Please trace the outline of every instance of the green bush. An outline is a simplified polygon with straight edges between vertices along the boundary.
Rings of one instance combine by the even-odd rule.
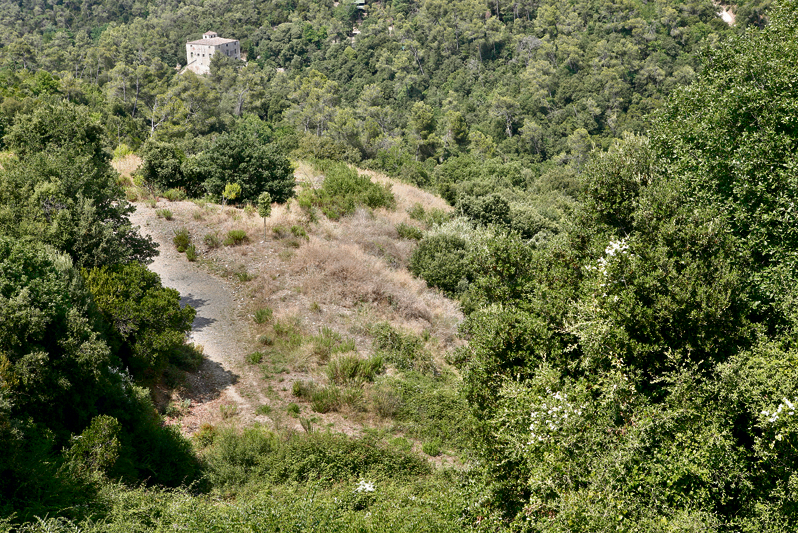
[[[160,195],[167,199],[167,200],[171,202],[183,200],[186,198],[186,192],[180,189],[173,188],[167,190]]]
[[[156,216],[160,218],[163,218],[167,220],[172,220],[173,216],[173,214],[171,210],[167,209],[163,208],[165,209],[157,209],[156,212]]]
[[[431,372],[435,370],[430,354],[424,347],[423,341],[411,333],[403,333],[395,329],[386,322],[373,325],[370,330],[375,348],[385,354],[386,361],[394,365],[401,370],[415,370],[421,372]]]
[[[182,349],[187,332],[191,330],[196,311],[190,306],[181,307],[179,292],[162,286],[159,276],[137,262],[113,267],[98,268],[84,273],[87,287],[92,293],[96,304],[106,321],[113,326],[110,336],[116,352],[135,378],[156,379],[176,350]]]
[[[399,236],[401,238],[412,240],[421,240],[423,236],[423,232],[419,229],[414,226],[405,223],[401,223],[396,225],[396,229]]]
[[[187,247],[185,251],[187,260],[191,262],[192,262],[196,261],[198,257],[198,253],[195,244],[192,243]]]
[[[218,136],[207,150],[186,160],[183,168],[187,180],[193,183],[202,183],[208,193],[218,198],[222,197],[226,184],[232,182],[239,186],[241,190],[239,201],[256,202],[261,193],[268,192],[273,202],[283,203],[294,195],[295,180],[290,162],[276,145],[265,142],[257,133],[243,127]]]
[[[147,184],[156,189],[163,190],[182,188],[195,194],[199,192],[195,183],[191,183],[184,174],[182,167],[185,156],[174,144],[153,139],[149,139],[139,150],[139,154],[144,162],[137,172],[141,175]]]
[[[257,351],[250,353],[247,357],[247,362],[254,365],[260,364],[263,360],[264,354],[265,353]]]
[[[353,213],[358,206],[363,206],[371,208],[393,208],[395,204],[395,199],[389,188],[372,182],[367,176],[358,174],[358,172],[341,163],[320,162],[317,169],[324,172],[325,178],[320,189],[304,189],[299,195],[299,205],[306,209],[314,207],[319,208],[329,219],[336,220],[345,215]]]
[[[367,381],[373,381],[376,375],[380,373],[384,370],[384,364],[381,355],[375,355],[367,359],[363,359],[355,355],[338,357],[331,361],[326,369],[327,376],[331,383],[342,385],[350,383],[359,383]]]
[[[218,431],[205,455],[209,468],[209,479],[216,486],[233,488],[251,482],[260,483],[267,481],[277,484],[313,482],[328,486],[336,482],[356,480],[364,476],[374,476],[370,479],[389,479],[398,480],[412,476],[425,475],[431,472],[430,466],[422,459],[406,451],[385,445],[373,439],[363,438],[353,438],[338,434],[317,432],[293,435],[286,439],[280,439],[275,435],[261,428],[252,428],[241,431],[232,429]]]
[[[194,372],[199,369],[204,359],[204,350],[202,346],[198,346],[190,343],[185,345],[185,343],[178,346],[171,351],[169,357],[169,362],[181,369],[190,372]]]
[[[121,143],[114,149],[112,154],[114,159],[120,159],[124,157],[133,153],[133,150],[125,143]]]
[[[427,237],[422,240],[412,254],[409,264],[409,270],[417,276],[423,279],[431,286],[439,288],[447,294],[454,296],[462,291],[463,281],[467,282],[473,276],[471,263],[468,257],[466,241],[458,236],[440,234]]]
[[[326,326],[319,329],[319,334],[311,339],[313,346],[313,353],[318,356],[320,360],[325,361],[329,359],[332,354],[339,353],[344,353],[355,350],[354,340],[350,339],[345,339],[338,333]]]
[[[305,399],[309,399],[312,393],[316,387],[314,383],[309,381],[294,381],[292,385],[292,392],[293,396],[298,398]]]
[[[433,439],[433,440],[422,443],[422,451],[426,454],[432,457],[438,457],[441,453],[441,442],[437,439]]]
[[[174,231],[173,242],[178,252],[182,253],[186,251],[191,244],[191,236],[186,228],[181,228]]]
[[[290,231],[294,236],[298,238],[302,238],[307,240],[309,238],[307,232],[304,227],[297,225],[293,225],[290,229]]]
[[[226,246],[232,246],[241,244],[248,241],[248,236],[244,230],[231,230],[227,232],[227,233],[223,243]]]
[[[311,409],[316,412],[322,414],[338,410],[341,404],[340,390],[334,386],[326,386],[322,387],[316,387],[311,393],[310,399],[311,405]]]
[[[267,307],[265,308],[261,308],[256,310],[253,315],[253,320],[258,324],[264,324],[268,322],[272,319],[273,315],[273,310]]]
[[[204,236],[203,241],[206,246],[211,249],[218,248],[221,244],[221,240],[218,235],[219,234],[213,233],[209,233]]]

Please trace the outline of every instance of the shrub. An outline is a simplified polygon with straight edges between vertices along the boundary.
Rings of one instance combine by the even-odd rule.
[[[239,183],[227,183],[224,188],[222,195],[223,200],[226,202],[232,201],[240,197],[242,189]]]
[[[429,285],[440,289],[449,295],[455,295],[461,292],[461,281],[467,281],[473,276],[471,264],[467,256],[466,241],[459,236],[440,234],[430,236],[422,240],[412,254],[409,264],[409,269],[412,273],[426,281]]]
[[[353,213],[358,206],[365,206],[371,208],[385,207],[392,209],[395,205],[395,199],[389,188],[372,182],[367,176],[362,176],[344,164],[338,163],[323,162],[318,164],[318,169],[325,173],[325,178],[321,188],[317,189],[305,189],[300,195],[298,204],[308,211],[311,207],[318,207],[329,219],[336,220],[345,215]]]
[[[265,346],[270,346],[274,344],[274,338],[268,335],[261,335],[257,338],[257,342]]]
[[[290,403],[287,407],[287,413],[291,416],[295,418],[299,415],[300,411],[300,407],[295,403]]]
[[[217,248],[221,245],[221,241],[217,233],[209,233],[204,236],[203,241],[206,246],[211,249]]]
[[[280,344],[289,348],[296,348],[302,345],[305,340],[300,327],[299,321],[295,319],[287,319],[285,320],[276,320],[273,326],[273,330]]]
[[[262,404],[256,408],[256,412],[258,415],[267,416],[271,414],[273,410],[271,406],[267,404]]]
[[[298,238],[302,238],[307,240],[309,238],[307,233],[304,227],[297,225],[293,225],[290,229],[290,231],[294,236]]]
[[[238,414],[238,408],[236,404],[229,403],[225,404],[221,404],[219,407],[221,415],[223,419],[228,419],[233,417]]]
[[[378,354],[367,359],[360,358],[356,355],[340,357],[331,361],[326,370],[327,376],[330,382],[342,385],[349,383],[360,383],[366,381],[373,381],[374,377],[384,370],[383,358]]]
[[[139,263],[93,269],[85,274],[86,284],[94,297],[94,301],[108,324],[115,326],[111,335],[116,352],[121,356],[123,363],[136,378],[156,378],[171,357],[180,358],[178,351],[183,346],[186,333],[190,331],[196,312],[191,306],[180,307],[180,294],[173,289],[162,287],[159,276]]]
[[[167,190],[160,195],[165,198],[171,202],[183,200],[186,198],[186,192],[180,189],[173,188]]]
[[[381,386],[371,390],[369,396],[373,410],[380,416],[384,418],[393,418],[402,407],[402,401],[399,395],[389,387]]]
[[[206,460],[208,464],[208,476],[213,485],[219,487],[234,487],[243,485],[252,478],[253,472],[257,467],[263,456],[273,453],[279,445],[275,435],[257,428],[246,428],[240,431],[233,429],[217,430],[213,427],[210,440],[212,447],[206,455]]]
[[[419,229],[414,226],[403,223],[399,223],[401,224],[396,225],[396,229],[399,236],[401,238],[412,240],[421,240],[423,236],[423,232]]]
[[[312,337],[314,355],[316,355],[323,361],[327,360],[332,355],[336,353],[343,353],[356,350],[353,339],[343,339],[341,335],[328,327],[325,326],[320,328],[319,335]]]
[[[186,228],[182,228],[174,231],[173,242],[178,252],[182,253],[186,251],[191,244],[191,238],[189,233]]]
[[[325,387],[319,387],[312,391],[310,400],[313,411],[323,414],[333,411],[337,411],[340,405],[340,392],[338,388],[334,386],[329,386]]]
[[[339,434],[316,432],[309,434],[301,434],[293,436],[275,453],[266,456],[260,466],[259,472],[276,483],[294,482],[301,483],[312,481],[327,484],[338,482],[344,479],[355,480],[367,475],[383,478],[400,479],[404,477],[429,474],[432,468],[426,461],[409,453],[396,450],[371,438],[353,438]]]
[[[422,443],[422,451],[426,454],[432,457],[438,457],[441,453],[441,443],[439,439],[433,439],[433,440]]]
[[[190,372],[194,372],[199,369],[204,359],[204,349],[202,345],[197,345],[190,343],[188,344],[182,344],[176,347],[169,355],[169,362],[181,369]]]
[[[248,241],[248,236],[244,230],[229,230],[223,242],[223,244],[227,246],[238,245]]]
[[[423,206],[419,203],[414,203],[412,207],[407,211],[410,218],[421,221],[424,221],[425,219],[426,212]]]
[[[191,244],[186,248],[185,252],[186,254],[186,258],[191,262],[195,261],[198,257],[198,255],[195,244]]]
[[[241,128],[235,131],[218,136],[211,147],[202,153],[187,160],[184,166],[187,179],[202,183],[209,194],[219,197],[223,195],[226,184],[232,182],[240,187],[240,200],[256,202],[261,193],[268,192],[273,202],[283,203],[294,195],[295,180],[291,164],[277,146],[266,143],[254,132]]]
[[[394,329],[387,321],[371,327],[371,333],[374,339],[374,344],[377,349],[383,351],[386,355],[386,360],[401,370],[415,370],[421,372],[434,372],[434,367],[430,354],[424,347],[423,341],[411,333],[403,333]]]
[[[312,393],[316,388],[314,383],[310,381],[294,381],[292,387],[292,393],[294,397],[305,399],[310,399]]]
[[[480,224],[485,225],[493,224],[507,227],[510,223],[510,205],[503,197],[495,193],[484,197],[461,196],[457,203],[458,210],[461,214],[474,221]]]
[[[156,216],[160,218],[163,218],[167,220],[172,220],[173,216],[173,213],[168,209],[160,209],[156,210]],[[155,207],[155,201],[153,200],[151,207]]]
[[[142,165],[138,171],[148,185],[156,189],[165,190],[179,187],[196,192],[196,187],[186,179],[182,169],[182,165],[185,158],[184,154],[172,143],[158,141],[150,138],[141,148],[139,152],[143,160]]]
[[[261,352],[255,351],[257,352],[250,353],[247,357],[247,362],[251,364],[260,364],[262,361],[264,356],[263,352]]]
[[[126,144],[121,142],[113,151],[113,159],[120,159],[124,157],[133,153],[133,150]]]
[[[254,312],[253,317],[254,321],[258,324],[264,324],[268,322],[272,319],[273,315],[273,310],[267,307],[258,309]]]

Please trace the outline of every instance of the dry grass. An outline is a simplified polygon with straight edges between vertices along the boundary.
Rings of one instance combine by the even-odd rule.
[[[142,164],[142,159],[138,156],[134,154],[129,154],[119,159],[115,159],[110,163],[113,167],[121,176],[129,178]]]
[[[258,394],[268,394],[275,413],[284,412],[286,404],[299,401],[291,395],[292,383],[298,381],[327,382],[324,371],[330,357],[321,353],[311,340],[324,327],[354,341],[358,357],[369,357],[373,350],[370,326],[385,321],[395,328],[429,338],[426,345],[438,368],[445,366],[444,356],[458,344],[457,329],[462,317],[457,305],[410,274],[406,267],[417,242],[399,238],[395,225],[405,223],[422,227],[422,223],[410,218],[407,211],[418,203],[426,210],[451,211],[444,201],[428,193],[373,172],[364,172],[375,181],[391,184],[397,203],[397,210],[360,210],[335,222],[321,215],[316,223],[293,201],[286,205],[274,205],[271,216],[265,220],[254,213],[233,207],[184,201],[167,204],[180,226],[186,226],[202,248],[199,262],[234,281],[244,309],[249,316],[256,309],[270,307],[274,316],[268,323],[258,324],[250,318],[252,351],[263,351],[263,363],[248,366],[251,372],[259,373]],[[391,398],[384,398],[365,383],[361,399],[335,413],[313,414],[321,419],[319,425],[333,424],[338,431],[359,433],[362,427],[388,424]],[[220,246],[215,248],[202,245],[204,235],[214,233],[223,238],[229,230],[244,230],[250,242],[234,247]],[[293,346],[273,328],[276,323],[297,325],[304,342]],[[295,171],[298,181],[318,185],[321,179],[308,165],[298,163]],[[242,268],[255,278],[250,281],[239,281],[228,273]],[[292,234],[291,227],[307,230],[308,238]],[[290,417],[279,423],[297,425],[296,420]],[[391,376],[397,371],[390,367],[387,371]]]
[[[360,170],[360,173],[367,175],[375,182],[385,185],[390,185],[397,202],[396,212],[401,214],[405,213],[416,204],[420,204],[425,210],[439,209],[445,212],[449,212],[453,209],[446,201],[441,198],[419,188],[396,180],[388,177],[383,174],[369,170]]]
[[[455,333],[453,317],[458,317],[457,306],[439,294],[428,289],[423,281],[415,278],[405,269],[393,269],[384,261],[368,253],[355,243],[337,243],[333,246],[327,241],[312,237],[309,243],[297,251],[290,264],[294,276],[298,278],[303,295],[323,304],[333,304],[352,309],[363,303],[374,304],[391,318],[391,322],[410,326],[415,330],[429,329],[447,342],[452,342]]]

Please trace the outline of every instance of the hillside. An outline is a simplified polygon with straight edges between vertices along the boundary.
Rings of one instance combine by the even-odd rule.
[[[176,389],[170,403],[162,407],[190,437],[205,424],[251,425],[257,422],[271,428],[302,430],[298,416],[287,416],[286,406],[295,402],[301,406],[301,417],[312,421],[313,426],[359,435],[363,427],[391,429],[393,416],[380,416],[376,397],[380,384],[368,385],[356,398],[330,412],[319,413],[293,394],[294,383],[328,383],[324,372],[330,362],[330,348],[322,344],[339,339],[353,342],[349,352],[367,358],[378,351],[371,330],[378,323],[426,340],[422,349],[427,350],[438,373],[449,367],[444,360],[457,343],[457,327],[462,318],[455,304],[407,273],[406,264],[416,241],[401,238],[395,227],[400,224],[423,227],[425,222],[411,219],[408,211],[450,210],[442,200],[416,188],[375,174],[373,179],[389,184],[397,200],[395,210],[358,211],[352,216],[337,221],[323,220],[312,224],[296,203],[277,208],[265,221],[252,211],[199,202],[161,200],[149,204],[139,203],[131,220],[161,245],[161,254],[149,268],[160,275],[164,285],[181,291],[182,302],[198,309],[190,341],[201,346],[208,361],[195,375],[188,374],[185,390]],[[172,241],[176,231],[186,229],[198,246],[199,259],[192,263],[176,250]],[[300,188],[320,179],[311,166],[301,165],[296,172]],[[219,245],[229,231],[245,231],[247,241],[235,246]],[[281,345],[282,328],[286,328],[297,346]],[[259,323],[258,313],[268,312],[268,318]],[[172,213],[167,221],[162,215],[165,209]],[[389,367],[390,376],[398,373]]]
[[[366,531],[559,533],[584,531],[786,533],[798,530],[798,231],[798,0],[728,5],[705,0],[488,2],[431,0],[218,2],[38,3],[0,1],[0,131],[0,449],[0,531]],[[247,63],[214,56],[208,76],[180,73],[183,45],[199,28],[240,39]]]

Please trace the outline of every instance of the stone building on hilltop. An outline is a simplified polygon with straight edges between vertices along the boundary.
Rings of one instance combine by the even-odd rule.
[[[222,38],[218,37],[217,33],[212,31],[205,32],[201,40],[186,42],[186,49],[187,61],[186,68],[200,75],[208,74],[210,71],[210,64],[212,56],[217,53],[222,53],[234,59],[240,59],[240,44],[238,40]]]

